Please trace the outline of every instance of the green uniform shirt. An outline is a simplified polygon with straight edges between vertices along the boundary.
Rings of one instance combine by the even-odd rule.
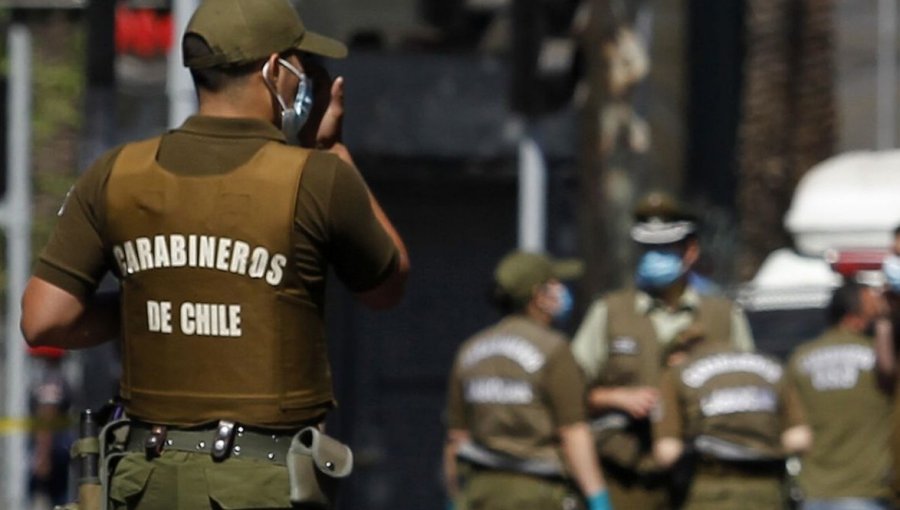
[[[888,444],[891,407],[890,399],[878,388],[875,370],[875,358],[871,338],[840,329],[833,328],[816,340],[799,346],[791,357],[789,368],[813,431],[813,446],[803,458],[799,482],[808,499],[826,499],[851,497],[868,498],[880,498],[889,496],[888,486],[889,458]]]
[[[596,381],[603,372],[609,355],[609,348],[607,335],[608,309],[606,301],[601,298],[592,304],[574,337],[572,349],[576,359],[590,381]],[[645,292],[638,290],[635,295],[635,313],[649,317],[661,346],[666,346],[682,331],[694,323],[700,303],[701,297],[693,288],[688,287],[680,299],[679,306],[674,309],[669,309],[663,304]],[[742,350],[752,350],[754,346],[748,322],[742,309],[736,305],[731,310],[731,343]]]
[[[515,315],[506,318],[496,325],[477,334],[462,345],[456,358],[449,382],[448,409],[448,428],[469,431],[474,442],[486,448],[522,459],[561,461],[558,428],[585,420],[584,395],[584,382],[563,335],[523,316]]]
[[[684,363],[666,372],[661,381],[661,403],[655,417],[654,438],[673,438],[688,442],[700,438],[706,448],[697,447],[705,454],[725,460],[773,460],[784,456],[780,442],[781,435],[786,429],[806,423],[795,391],[789,385],[780,362],[762,354],[737,351],[731,348],[717,346],[700,350]],[[742,452],[746,458],[737,458],[716,450],[733,444],[732,455],[739,457]]]

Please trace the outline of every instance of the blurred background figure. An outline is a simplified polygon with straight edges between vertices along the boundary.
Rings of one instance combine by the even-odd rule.
[[[878,384],[875,355],[870,327],[885,307],[879,290],[849,281],[835,290],[827,310],[830,328],[818,338],[797,348],[790,359],[789,369],[813,432],[812,447],[802,458],[799,483],[805,498],[802,509],[809,510],[889,509],[889,481],[891,461],[888,449],[891,407],[890,397]]]
[[[449,382],[447,443],[445,455],[445,473],[448,494],[455,502],[457,509],[523,510],[570,509],[583,508],[585,499],[589,510],[610,509],[609,499],[594,452],[583,401],[584,383],[564,335],[552,328],[553,323],[563,321],[571,311],[572,297],[562,281],[580,276],[583,266],[575,261],[559,261],[534,253],[516,251],[505,256],[496,268],[494,300],[504,316],[499,323],[476,334],[462,345],[456,359]]]
[[[785,462],[787,457],[809,447],[811,436],[795,391],[789,384],[780,361],[770,356],[753,352],[742,352],[722,342],[691,347],[692,343],[686,345],[687,360],[679,362],[675,352],[668,358],[673,367],[665,373],[660,384],[661,404],[654,418],[654,456],[660,467],[673,467],[673,507],[694,510],[780,509],[786,507],[785,478]]]
[[[633,285],[608,294],[592,304],[575,336],[572,348],[576,359],[588,377],[591,387],[588,397],[589,410],[596,416],[597,444],[613,502],[617,508],[668,509],[667,476],[653,461],[649,416],[659,401],[657,385],[665,351],[693,328],[701,327],[707,338],[732,344],[743,350],[753,349],[753,342],[747,320],[740,308],[728,299],[700,294],[689,281],[689,275],[700,254],[697,218],[667,193],[652,192],[640,201],[634,211],[634,223],[630,234],[640,253]]]
[[[29,493],[34,510],[48,509],[55,505],[66,504],[69,493],[69,450],[74,439],[70,414],[72,399],[72,391],[63,371],[62,362],[65,354],[65,350],[49,347],[29,348],[29,353],[37,363],[36,378],[29,392],[29,404],[32,431],[30,448],[31,454],[29,481]]]

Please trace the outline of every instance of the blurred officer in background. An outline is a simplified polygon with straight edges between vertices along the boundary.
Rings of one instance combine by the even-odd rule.
[[[36,379],[29,390],[29,407],[31,418],[31,467],[29,485],[29,493],[34,505],[41,505],[43,500],[52,505],[62,505],[66,503],[69,493],[69,450],[74,440],[70,415],[72,403],[72,390],[63,372],[62,363],[65,353],[62,349],[50,347],[29,348],[28,353],[38,362]]]
[[[648,417],[659,401],[657,386],[666,349],[689,328],[699,325],[710,340],[729,342],[742,350],[752,349],[753,343],[746,315],[733,302],[724,298],[699,294],[689,283],[689,273],[700,256],[697,219],[669,195],[655,191],[640,200],[634,212],[635,223],[630,233],[639,250],[634,287],[617,290],[596,301],[589,309],[574,339],[572,352],[589,379],[588,408],[598,419],[594,421],[598,449],[614,506],[621,508],[668,509],[667,478],[653,460],[651,429]]]
[[[888,450],[891,406],[890,397],[878,385],[872,339],[866,334],[883,307],[879,290],[850,281],[834,291],[827,311],[830,327],[820,338],[796,348],[790,359],[789,370],[798,392],[813,433],[812,448],[803,456],[799,482],[805,496],[804,510],[890,509],[888,478],[892,469]]]
[[[155,138],[118,147],[100,158],[77,182],[62,209],[56,231],[41,256],[23,297],[22,329],[28,344],[83,348],[121,337],[123,345],[121,396],[130,421],[120,456],[109,484],[110,507],[146,510],[233,508],[289,508],[298,503],[328,503],[332,478],[348,475],[352,461],[347,449],[318,430],[334,401],[324,330],[325,281],[329,268],[366,305],[376,309],[394,306],[402,296],[409,264],[403,242],[368,189],[341,140],[343,80],[332,81],[314,56],[341,58],[347,53],[343,43],[307,31],[289,0],[203,0],[189,22],[182,43],[184,63],[190,69],[199,96],[199,112],[179,128]],[[120,279],[121,299],[94,295],[99,282],[108,270]]]
[[[551,324],[564,318],[572,309],[572,296],[561,280],[578,277],[583,269],[578,261],[557,261],[540,254],[516,251],[503,258],[495,270],[495,300],[504,317],[499,323],[476,334],[461,346],[451,373],[448,392],[448,434],[445,455],[445,471],[448,493],[455,501],[457,510],[538,510],[583,508],[582,495],[591,510],[610,509],[606,490],[593,448],[584,405],[584,381],[563,334],[553,329]]]
[[[884,297],[886,305],[883,315],[876,321],[875,332],[875,346],[877,357],[878,371],[882,381],[882,386],[894,396],[894,410],[892,417],[891,449],[893,466],[900,466],[900,414],[897,410],[900,393],[896,391],[897,379],[898,347],[900,347],[900,291],[900,225],[895,230],[890,254],[883,260],[882,269],[885,279]],[[892,482],[895,503],[900,501],[900,473],[894,467]]]
[[[786,501],[784,478],[786,457],[809,448],[812,433],[805,423],[795,390],[789,384],[779,360],[757,353],[739,351],[723,343],[706,343],[690,350],[684,362],[669,357],[674,366],[665,372],[660,385],[661,401],[658,412],[654,416],[654,456],[661,467],[677,466],[672,476],[680,482],[673,505],[688,510],[784,509]]]

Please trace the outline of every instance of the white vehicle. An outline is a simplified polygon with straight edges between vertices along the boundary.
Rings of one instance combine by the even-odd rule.
[[[742,286],[738,293],[738,300],[747,311],[758,349],[783,357],[787,356],[794,346],[817,335],[826,326],[824,312],[834,288],[841,284],[843,278],[854,278],[866,284],[879,284],[883,281],[880,270],[881,262],[893,240],[893,229],[900,224],[900,150],[845,153],[821,162],[807,172],[796,188],[790,208],[785,217],[785,226],[792,235],[796,249],[782,248],[771,253],[751,281]]]

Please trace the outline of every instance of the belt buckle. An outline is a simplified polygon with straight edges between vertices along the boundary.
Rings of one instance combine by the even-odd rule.
[[[144,447],[145,453],[148,459],[152,459],[161,455],[164,446],[166,442],[167,430],[165,426],[156,425],[151,428],[150,433],[144,441]]]
[[[228,458],[234,439],[235,422],[227,420],[220,420],[217,426],[211,449],[211,456],[214,461],[219,462],[223,461]]]

